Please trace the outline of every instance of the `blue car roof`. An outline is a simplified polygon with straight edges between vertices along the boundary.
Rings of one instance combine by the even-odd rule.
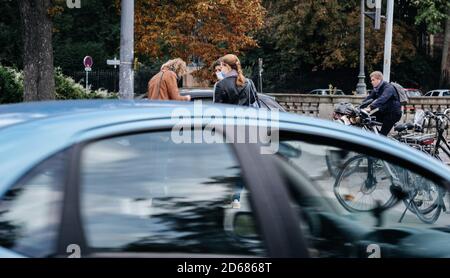
[[[22,103],[16,104],[0,105],[0,129],[4,127],[17,124],[45,118],[70,114],[74,114],[98,111],[112,110],[124,108],[141,107],[157,108],[166,107],[172,107],[183,104],[180,102],[154,102],[146,100],[134,101],[136,100],[69,100],[67,101],[55,101],[33,102]]]

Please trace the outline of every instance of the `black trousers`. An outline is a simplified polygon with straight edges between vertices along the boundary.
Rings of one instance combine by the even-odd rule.
[[[402,113],[403,112],[400,112],[396,113],[390,113],[382,115],[381,114],[377,115],[377,120],[383,124],[379,133],[383,135],[387,136],[394,125],[401,119]]]

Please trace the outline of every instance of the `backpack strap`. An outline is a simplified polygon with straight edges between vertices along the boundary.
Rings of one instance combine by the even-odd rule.
[[[394,89],[395,93],[396,92],[397,99],[400,103],[400,96],[398,91],[395,85],[391,83],[389,83]]]
[[[261,108],[261,107],[257,93],[257,91],[253,81],[252,80],[247,78],[247,82],[248,81],[250,85],[249,99],[249,107],[252,103],[251,102],[251,96],[250,94],[252,94],[259,108]]]

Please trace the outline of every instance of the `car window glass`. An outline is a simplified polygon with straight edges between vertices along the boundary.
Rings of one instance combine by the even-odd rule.
[[[443,92],[443,96],[449,96],[450,94],[448,91],[444,91],[446,92]]]
[[[417,97],[421,95],[419,91],[411,90],[409,92],[408,90],[408,95],[411,97]]]
[[[114,252],[173,252],[264,256],[266,252],[255,225],[249,202],[249,194],[241,177],[241,170],[229,145],[220,143],[206,144],[175,143],[171,138],[171,132],[156,132],[150,133],[131,135],[102,140],[88,145],[83,149],[81,162],[82,214],[88,245],[95,250]]]
[[[433,94],[431,95],[435,96],[439,96],[440,94],[440,92],[433,92]]]
[[[450,214],[446,214],[449,203],[449,193],[440,185],[413,171],[384,160],[348,150],[325,145],[307,143],[299,140],[288,140],[281,142],[278,155],[285,163],[280,167],[289,181],[293,207],[297,208],[303,226],[307,227],[306,238],[313,257],[363,257],[378,256],[373,250],[381,251],[381,257],[450,257]],[[292,171],[300,176],[306,176],[311,186],[304,182]]]
[[[65,153],[60,153],[47,160],[38,166],[23,178],[19,183],[14,186],[4,194],[0,201],[0,246],[7,248],[20,254],[32,257],[44,257],[51,256],[55,254],[62,204],[65,163]]]

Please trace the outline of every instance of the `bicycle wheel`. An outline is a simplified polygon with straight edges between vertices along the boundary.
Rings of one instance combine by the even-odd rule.
[[[380,206],[384,208],[390,207],[394,202],[394,197],[391,193],[390,189],[393,184],[392,177],[381,160],[362,155],[358,155],[349,159],[344,165],[343,169],[339,174],[334,185],[334,194],[341,205],[350,212],[365,212],[370,211]]]
[[[439,217],[442,210],[443,199],[444,195],[443,190],[438,186],[432,182],[421,176],[411,173],[407,176],[409,176],[409,181],[407,185],[410,188],[409,193],[410,197],[404,200],[405,206],[407,206],[409,210],[416,214],[416,215],[422,222],[430,224],[434,223]]]
[[[413,201],[412,204],[413,204],[412,207],[415,211],[416,216],[423,222],[427,224],[432,224],[436,222],[439,217],[442,210],[442,206],[440,205],[434,207],[434,209],[427,213],[423,213],[423,211],[415,205],[415,201]]]

